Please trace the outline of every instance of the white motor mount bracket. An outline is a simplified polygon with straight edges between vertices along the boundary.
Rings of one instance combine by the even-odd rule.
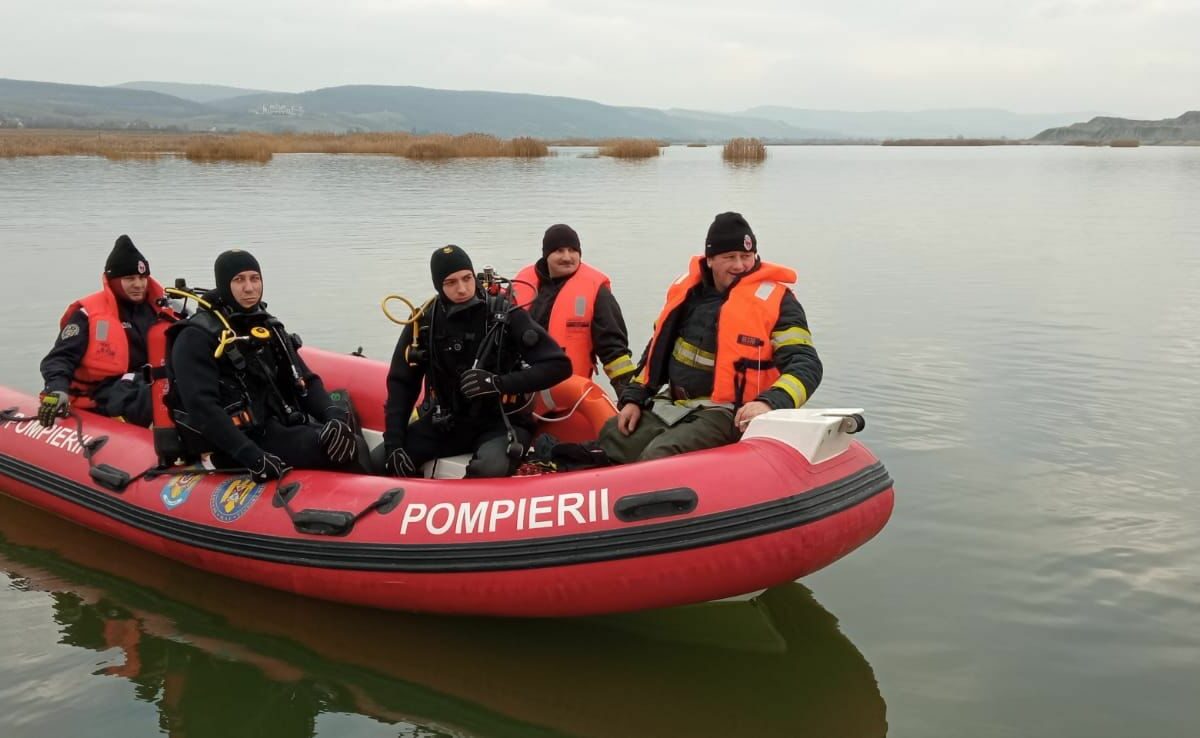
[[[860,408],[844,408],[822,409],[799,408],[774,410],[755,417],[742,436],[742,440],[753,438],[772,438],[793,447],[812,464],[817,464],[839,455],[849,447],[851,435],[860,431],[866,426],[863,417],[864,410]]]

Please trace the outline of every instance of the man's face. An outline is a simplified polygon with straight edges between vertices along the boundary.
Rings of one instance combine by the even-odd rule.
[[[247,270],[239,273],[233,277],[230,283],[230,291],[242,309],[248,309],[257,305],[261,300],[263,292],[263,285],[261,275],[258,271]]]
[[[747,273],[754,268],[757,258],[757,253],[745,251],[732,251],[719,254],[707,259],[707,264],[712,273],[714,284],[719,291],[724,292],[729,288],[737,277]]]
[[[442,292],[452,303],[459,304],[467,302],[476,294],[476,281],[475,274],[468,268],[448,275],[442,282]]]
[[[547,254],[546,259],[548,272],[551,278],[560,278],[572,275],[578,270],[581,260],[581,251],[572,247],[566,246],[557,249]]]
[[[132,275],[121,277],[119,281],[121,289],[129,301],[133,303],[141,303],[145,300],[148,286],[148,277],[145,275]]]

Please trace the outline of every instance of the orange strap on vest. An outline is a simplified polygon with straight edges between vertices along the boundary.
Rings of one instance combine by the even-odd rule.
[[[148,363],[151,368],[151,399],[154,428],[174,428],[174,420],[165,400],[170,389],[167,373],[167,330],[172,324],[166,320],[156,322],[149,330],[147,340]]]
[[[554,302],[546,330],[564,350],[571,361],[574,375],[589,378],[595,374],[595,358],[591,329],[597,293],[602,286],[610,286],[609,276],[582,262],[577,272],[564,282]],[[517,305],[529,311],[540,285],[540,278],[533,264],[520,271],[514,283],[514,297]]]
[[[779,319],[783,297],[796,279],[796,273],[788,268],[762,261],[758,269],[744,276],[732,288],[719,314],[712,401],[740,406],[770,387],[782,374],[774,367],[771,334]],[[650,365],[659,350],[663,327],[684,302],[692,288],[700,284],[703,277],[701,266],[706,258],[700,255],[692,261],[688,273],[676,279],[668,289],[666,302],[656,322],[647,363],[640,376],[642,384],[648,384],[653,373]],[[663,359],[669,361],[670,350],[662,353]]]

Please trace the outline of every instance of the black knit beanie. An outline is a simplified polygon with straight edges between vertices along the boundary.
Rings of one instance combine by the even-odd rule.
[[[233,308],[238,308],[239,304],[233,295],[230,285],[233,278],[238,274],[245,271],[253,271],[261,273],[260,265],[254,256],[246,251],[234,249],[222,252],[217,258],[214,265],[214,275],[217,293],[226,305]]]
[[[542,243],[542,250],[543,258],[561,247],[568,247],[581,252],[580,240],[576,231],[566,224],[556,224],[549,227],[545,232]]]
[[[462,270],[469,270],[474,271],[471,259],[464,250],[455,245],[448,245],[435,250],[431,256],[430,265],[433,284],[438,292],[442,294],[442,282],[451,275]]]
[[[109,278],[117,278],[136,275],[149,276],[150,272],[148,262],[134,244],[128,235],[121,235],[116,240],[114,246],[106,260],[104,270],[105,276]]]
[[[754,234],[746,220],[739,212],[725,212],[716,216],[707,233],[705,251],[705,257],[712,257],[722,253],[733,251],[743,251],[757,253],[757,242]]]

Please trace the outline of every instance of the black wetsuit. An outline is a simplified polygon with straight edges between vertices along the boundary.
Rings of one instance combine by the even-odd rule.
[[[508,317],[498,344],[487,350],[479,366],[498,375],[497,385],[505,395],[518,395],[549,388],[571,375],[571,362],[553,339],[526,312],[494,297],[490,304],[478,296],[467,303],[456,305],[438,298],[420,319],[418,350],[407,355],[413,336],[412,326],[406,326],[396,346],[388,377],[388,394],[384,440],[387,452],[404,447],[417,469],[430,459],[463,453],[475,454],[467,470],[468,476],[485,477],[505,476],[514,469],[516,460],[506,454],[509,441],[498,395],[469,399],[459,389],[461,374],[474,365],[495,322],[491,311],[498,310]],[[514,413],[509,416],[523,451],[527,448],[532,434],[532,420],[527,413]],[[429,387],[422,417],[409,426],[409,419],[425,379]],[[510,410],[521,403],[509,403]]]
[[[270,339],[240,341],[220,359],[214,358],[220,324],[207,310],[171,328],[168,335],[171,342],[169,368],[173,386],[169,400],[185,446],[192,456],[213,451],[215,466],[256,467],[264,451],[275,455],[291,466],[299,468],[330,468],[334,467],[320,447],[319,434],[323,423],[334,418],[346,419],[346,411],[332,402],[319,376],[311,371],[296,352],[294,343],[281,324],[262,308],[250,312],[226,311],[227,319],[239,336],[248,336],[253,327],[266,327],[271,333]],[[295,365],[300,382],[292,374]],[[235,418],[247,421],[235,426]]]

